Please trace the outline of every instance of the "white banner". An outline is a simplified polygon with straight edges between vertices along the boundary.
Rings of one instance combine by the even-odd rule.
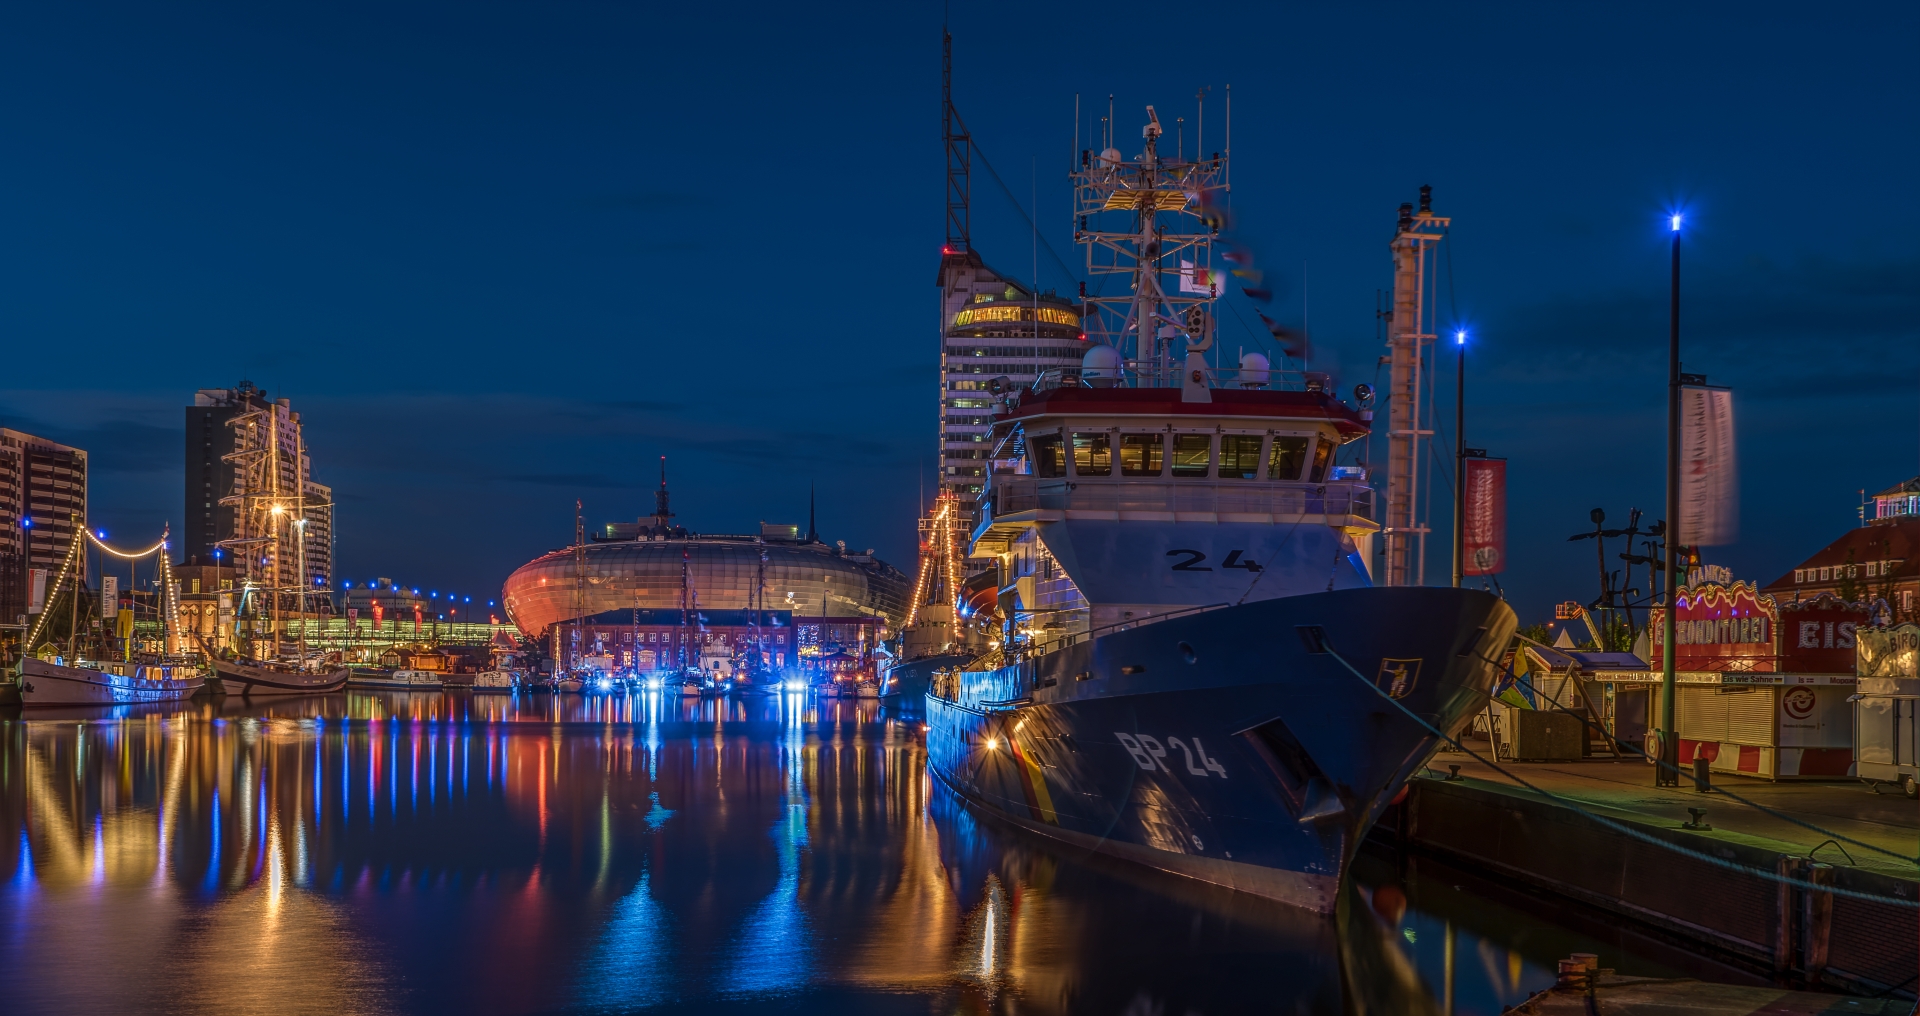
[[[101,614],[103,619],[110,620],[115,619],[118,608],[118,595],[119,591],[117,576],[103,576],[101,580]]]
[[[1680,392],[1680,472],[1678,541],[1684,545],[1727,545],[1738,540],[1738,482],[1731,389],[1717,387],[1683,386]]]
[[[1224,295],[1226,288],[1226,273],[1220,270],[1205,268],[1196,268],[1193,262],[1181,260],[1179,291],[1185,293],[1216,296]]]
[[[30,571],[29,603],[27,613],[32,614],[39,614],[43,611],[45,604],[49,574],[49,570],[44,568],[35,568]]]

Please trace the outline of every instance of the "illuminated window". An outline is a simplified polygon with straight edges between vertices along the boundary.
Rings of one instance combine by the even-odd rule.
[[[1163,435],[1156,433],[1142,434],[1121,434],[1120,450],[1121,470],[1122,476],[1160,476],[1163,470],[1164,450]]]
[[[1288,436],[1276,436],[1273,440],[1268,466],[1268,480],[1299,481],[1306,458],[1308,439],[1304,437]]]
[[[1222,478],[1258,479],[1260,467],[1260,449],[1262,438],[1258,435],[1242,435],[1230,434],[1221,436],[1220,465],[1219,474]]]
[[[1066,476],[1065,454],[1062,440],[1057,434],[1028,437],[1029,454],[1034,466],[1035,475],[1042,478],[1057,478]]]
[[[1172,474],[1177,477],[1206,477],[1210,464],[1212,436],[1208,434],[1183,433],[1173,435]]]
[[[1324,482],[1334,449],[1333,444],[1322,437],[1316,444],[1313,456],[1310,481],[1315,483]]]
[[[1112,469],[1110,435],[1103,432],[1083,433],[1077,432],[1072,435],[1075,473],[1079,476],[1110,476]]]

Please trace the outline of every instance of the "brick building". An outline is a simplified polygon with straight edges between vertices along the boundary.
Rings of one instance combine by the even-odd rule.
[[[1851,601],[1885,599],[1896,622],[1920,620],[1920,519],[1920,476],[1876,494],[1863,513],[1862,525],[1841,535],[1763,589],[1782,603],[1810,599],[1823,592]]]

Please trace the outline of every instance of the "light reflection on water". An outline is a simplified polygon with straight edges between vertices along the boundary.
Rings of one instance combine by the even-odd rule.
[[[357,694],[273,703],[128,707],[0,720],[0,993],[11,1011],[617,1011],[652,1006],[703,1011],[776,999],[787,1012],[1341,1012],[1340,940],[1329,923],[1249,899],[1104,864],[1084,865],[982,825],[927,776],[918,724],[889,719],[872,702],[412,694]],[[1459,999],[1458,1013],[1499,1011],[1488,997]],[[1392,950],[1361,962],[1370,971],[1402,962]]]

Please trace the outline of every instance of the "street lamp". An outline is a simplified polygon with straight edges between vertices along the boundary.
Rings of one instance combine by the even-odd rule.
[[[1675,646],[1676,624],[1677,548],[1684,535],[1679,528],[1680,359],[1679,342],[1681,228],[1682,216],[1676,212],[1670,217],[1671,247],[1668,413],[1666,477],[1666,533],[1664,559],[1666,600],[1662,628],[1662,686],[1658,744],[1661,764],[1656,765],[1656,786],[1679,786],[1678,743],[1675,720],[1676,672]]]
[[[1462,328],[1455,333],[1457,353],[1456,432],[1456,468],[1452,569],[1453,587],[1461,587],[1464,576],[1464,514],[1466,501],[1465,494],[1464,391],[1464,357],[1467,332]]]

